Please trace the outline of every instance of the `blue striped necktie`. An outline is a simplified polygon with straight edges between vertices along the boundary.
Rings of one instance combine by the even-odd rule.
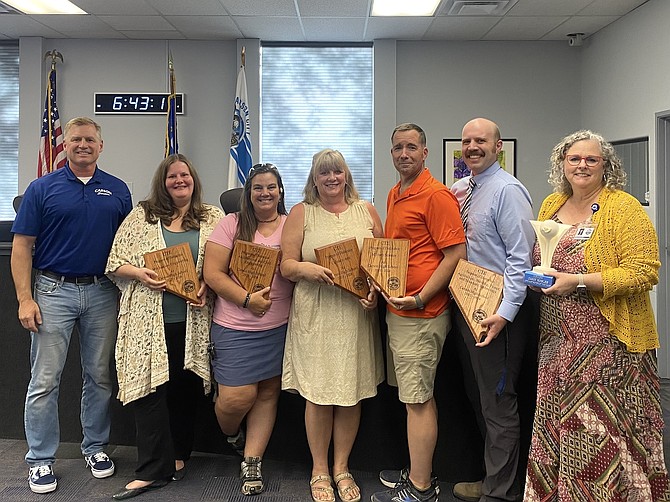
[[[461,208],[460,212],[464,229],[467,230],[467,225],[468,215],[471,203],[474,188],[476,184],[474,177],[470,176],[469,183],[467,192],[466,197]]]

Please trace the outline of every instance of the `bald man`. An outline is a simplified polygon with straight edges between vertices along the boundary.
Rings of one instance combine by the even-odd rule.
[[[520,423],[517,399],[518,386],[523,357],[530,337],[537,338],[537,320],[532,301],[526,301],[527,289],[523,281],[524,272],[531,269],[531,257],[535,236],[529,220],[533,218],[531,197],[525,187],[499,164],[498,157],[503,145],[498,126],[489,119],[477,118],[468,122],[462,130],[462,157],[472,174],[453,185],[452,190],[462,208],[468,193],[472,190],[465,230],[468,261],[504,275],[503,298],[497,312],[481,321],[485,336],[476,343],[461,313],[455,312],[454,325],[467,350],[461,350],[464,367],[471,365],[476,381],[468,395],[477,413],[481,412],[480,426],[485,437],[484,458],[486,473],[483,481],[455,484],[454,496],[465,501],[514,501],[522,496],[521,476],[517,476],[520,452]]]

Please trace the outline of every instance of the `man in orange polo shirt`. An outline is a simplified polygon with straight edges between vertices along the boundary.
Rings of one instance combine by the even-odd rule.
[[[393,365],[389,367],[389,383],[398,385],[400,401],[406,404],[408,445],[410,457],[410,466],[399,471],[387,470],[380,472],[380,482],[393,489],[373,494],[371,502],[390,502],[397,498],[405,501],[430,502],[436,501],[440,490],[437,479],[432,476],[432,460],[437,438],[437,410],[433,395],[435,375],[445,339],[450,327],[448,284],[459,259],[466,258],[465,238],[457,200],[445,186],[433,177],[424,164],[428,153],[425,133],[417,124],[406,123],[396,127],[391,137],[391,153],[394,165],[401,179],[388,194],[385,238],[410,239],[406,296],[388,298],[387,322],[390,356]]]

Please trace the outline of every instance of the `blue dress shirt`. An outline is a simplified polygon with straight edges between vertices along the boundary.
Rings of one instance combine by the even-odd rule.
[[[504,288],[502,302],[497,313],[510,322],[514,320],[526,296],[526,286],[523,281],[524,272],[531,270],[531,255],[535,239],[534,231],[529,221],[533,218],[531,197],[526,188],[513,176],[502,169],[497,161],[487,169],[474,177],[476,184],[470,205],[466,235],[468,261],[480,266],[504,275]],[[461,205],[466,197],[470,176],[455,182],[451,189]]]

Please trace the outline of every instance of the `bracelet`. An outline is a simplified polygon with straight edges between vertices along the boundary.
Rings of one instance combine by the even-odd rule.
[[[424,303],[420,297],[420,296],[417,292],[417,294],[413,296],[415,300],[416,304],[416,308],[422,310],[425,308],[425,304]]]
[[[247,308],[251,297],[251,294],[249,293],[247,293],[246,297],[242,305],[242,308]]]

